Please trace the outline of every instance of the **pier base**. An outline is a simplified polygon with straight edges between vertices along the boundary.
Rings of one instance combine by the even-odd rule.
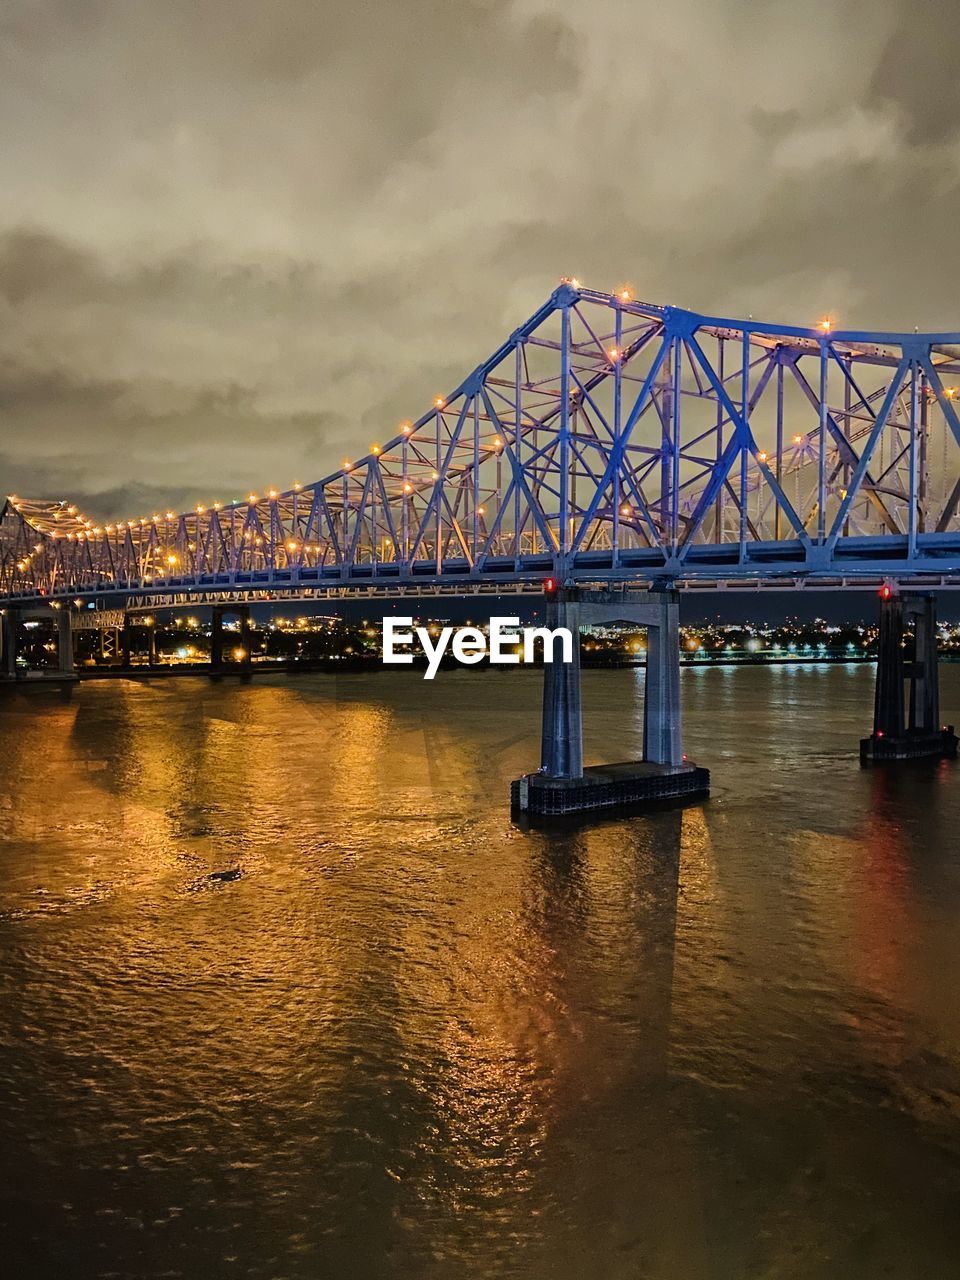
[[[677,766],[638,761],[585,767],[579,778],[556,778],[540,772],[526,775],[513,782],[511,788],[511,805],[515,810],[535,816],[561,816],[576,813],[624,808],[684,799],[702,798],[709,794],[710,775],[708,770],[689,763]]]
[[[564,589],[547,604],[547,627],[569,629],[575,639],[571,663],[545,663],[540,770],[517,779],[511,786],[512,808],[535,817],[624,808],[706,796],[709,792],[709,773],[683,757],[679,687],[679,601],[676,591],[627,592]],[[647,629],[648,638],[644,693],[643,760],[583,767],[579,648],[580,625],[632,622]]]
[[[957,756],[958,740],[952,725],[940,724],[936,608],[936,597],[931,594],[898,594],[885,587],[881,600],[878,656],[873,733],[860,741],[860,759],[865,763]],[[905,663],[903,656],[905,618],[913,619],[914,637],[914,660]],[[909,680],[908,714],[904,715],[904,687]]]
[[[958,755],[958,738],[951,724],[933,733],[913,732],[894,737],[888,737],[881,733],[860,739],[860,756],[862,761],[870,763],[916,759],[929,757],[952,758]]]

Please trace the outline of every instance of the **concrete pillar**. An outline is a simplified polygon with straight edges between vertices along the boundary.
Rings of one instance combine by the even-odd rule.
[[[221,606],[213,606],[211,620],[211,643],[210,664],[214,671],[223,667],[223,621],[224,611]]]
[[[928,734],[939,732],[940,728],[936,605],[935,595],[925,595],[910,598],[905,607],[914,620],[915,644],[914,661],[910,669],[909,730]]]
[[[16,661],[20,616],[20,611],[9,606],[5,611],[3,617],[2,637],[3,645],[3,671],[6,676],[15,677],[17,673]]]
[[[132,660],[132,628],[131,619],[129,614],[124,614],[124,619],[121,637],[121,662],[124,667],[130,667]]]
[[[898,595],[891,595],[881,600],[878,656],[875,698],[874,735],[890,738],[902,738],[904,731],[903,665],[902,649],[903,627],[903,601]]]
[[[241,662],[241,666],[248,667],[252,665],[251,635],[251,622],[249,606],[241,606],[237,611],[240,622],[240,646],[244,652],[244,656]]]
[[[659,624],[648,628],[644,705],[644,759],[649,762],[673,765],[680,765],[683,759],[680,696],[679,596],[676,591],[659,592]]]
[[[69,605],[63,604],[56,612],[57,639],[58,651],[58,669],[61,674],[74,674],[74,656],[73,635],[71,627],[71,614]]]
[[[560,645],[555,646],[555,661],[544,664],[544,681],[541,748],[541,769],[551,777],[575,779],[583,777],[581,694],[580,690],[579,605],[575,600],[560,598],[547,604],[547,626],[552,630],[558,627],[568,627],[573,638],[571,663],[560,661]]]

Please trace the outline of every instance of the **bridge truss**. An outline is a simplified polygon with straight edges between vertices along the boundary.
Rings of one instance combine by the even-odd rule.
[[[336,472],[314,484],[100,525],[67,503],[9,498],[0,515],[0,596],[19,601],[134,596],[450,588],[543,581],[752,585],[852,581],[887,577],[951,584],[960,579],[960,429],[954,390],[960,386],[960,334],[885,334],[726,320],[635,300],[627,289],[607,295],[565,280],[542,307],[449,395]]]

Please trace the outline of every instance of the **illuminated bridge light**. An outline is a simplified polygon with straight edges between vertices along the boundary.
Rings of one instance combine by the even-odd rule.
[[[435,408],[439,409],[443,409],[445,406],[445,399],[441,396],[435,397],[434,404]]]

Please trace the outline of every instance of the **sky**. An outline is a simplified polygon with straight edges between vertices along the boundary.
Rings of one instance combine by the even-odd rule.
[[[846,326],[960,330],[956,239],[960,216],[960,75],[956,66],[955,5],[943,0],[804,0],[670,0],[351,0],[3,0],[0,32],[0,490],[30,497],[73,499],[92,517],[117,518],[319,479],[443,395],[535,309],[566,274],[602,290],[628,282],[641,298],[722,314],[813,324],[826,312]]]

